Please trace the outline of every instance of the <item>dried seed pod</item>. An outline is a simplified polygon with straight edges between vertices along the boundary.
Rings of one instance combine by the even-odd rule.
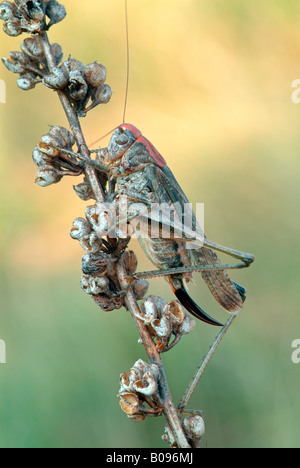
[[[105,81],[107,72],[105,66],[96,62],[89,64],[85,67],[84,72],[84,76],[87,83],[92,87],[97,88],[101,86]]]
[[[25,91],[35,88],[37,81],[34,75],[30,73],[23,73],[25,74],[21,74],[19,78],[17,80],[17,84],[19,88]]]
[[[69,81],[69,77],[65,73],[60,67],[54,67],[51,71],[51,73],[43,78],[43,84],[48,87],[55,90],[59,90],[65,88],[67,85]]]
[[[161,317],[161,313],[166,304],[166,303],[162,298],[154,296],[149,296],[149,297],[145,299],[142,303],[141,308],[141,319],[143,320],[145,324],[149,324],[154,320]]]
[[[73,186],[74,189],[79,198],[85,201],[87,201],[91,199],[95,199],[95,196],[90,184],[88,180],[85,178],[83,183]]]
[[[151,321],[151,326],[153,330],[154,330],[157,337],[162,339],[162,338],[166,339],[170,337],[173,329],[171,318],[167,315],[163,315],[160,319],[155,319]]]
[[[137,280],[132,283],[132,286],[136,299],[139,300],[143,299],[146,294],[147,294],[149,287],[149,282],[145,280]]]
[[[44,53],[41,39],[38,35],[34,37],[30,37],[25,39],[21,44],[21,50],[32,59],[35,60],[40,60],[40,58],[44,56]]]
[[[26,72],[26,68],[27,61],[22,52],[17,51],[13,51],[8,54],[8,59],[2,57],[2,61],[8,70],[14,73],[23,74]]]
[[[3,30],[6,34],[10,36],[15,37],[19,36],[23,31],[22,30],[21,24],[19,19],[15,18],[3,23]]]
[[[199,415],[194,415],[196,416],[188,415],[190,416],[185,416],[183,420],[183,426],[187,436],[192,439],[195,440],[200,440],[205,434],[205,424],[203,418]]]
[[[26,20],[34,22],[42,22],[45,14],[43,2],[40,0],[25,0],[21,1],[16,2],[18,5],[20,13],[23,15]]]
[[[75,143],[75,139],[73,135],[70,131],[63,127],[57,126],[52,126],[50,131],[49,134],[52,135],[60,141],[60,145],[64,148],[71,148],[73,147]]]
[[[38,168],[37,177],[35,181],[36,183],[42,187],[46,187],[59,182],[62,178],[62,175],[59,174],[53,169]]]
[[[83,218],[79,217],[74,220],[73,225],[71,229],[70,234],[73,239],[80,240],[84,237],[90,235],[91,231],[91,227],[89,223]]]
[[[135,273],[138,265],[138,262],[136,254],[135,254],[132,250],[124,252],[124,253],[122,257],[123,263],[124,261],[124,266],[126,270],[126,272],[130,275]]]
[[[182,335],[185,335],[191,333],[194,329],[196,325],[196,323],[195,321],[190,315],[186,314],[183,322],[180,326],[178,330],[178,333]]]
[[[56,63],[57,66],[61,61],[63,57],[63,53],[62,48],[59,44],[55,43],[51,45],[51,47],[52,53],[55,59]]]
[[[133,415],[139,412],[140,406],[139,398],[138,397],[135,393],[129,392],[125,392],[117,395],[121,398],[120,401],[120,405],[123,411],[128,415]]]
[[[87,252],[91,254],[96,254],[101,248],[102,244],[102,240],[100,239],[99,238],[95,232],[92,232],[89,236],[85,236],[80,240],[80,244],[83,249]]]
[[[66,16],[66,10],[63,4],[58,3],[56,0],[51,0],[46,7],[46,13],[47,15],[50,19],[50,23],[48,24],[48,28],[52,26],[54,24],[56,24],[62,21]]]
[[[84,72],[84,65],[79,61],[75,59],[69,58],[69,60],[64,62],[63,61],[62,68],[65,72],[65,73],[69,75],[71,71],[77,71],[81,73],[82,75]]]
[[[55,157],[59,156],[60,152],[61,151],[57,149],[53,146],[60,147],[60,142],[57,138],[52,135],[51,136],[49,133],[42,136],[41,140],[38,145],[39,150],[44,153],[48,155],[48,156]]]
[[[69,74],[69,84],[68,93],[71,98],[75,101],[81,101],[85,99],[88,91],[88,86],[81,72],[76,70],[77,71],[71,71]]]
[[[120,297],[109,297],[108,295],[104,294],[101,294],[93,296],[93,298],[95,302],[102,310],[106,312],[110,312],[115,310],[119,310],[124,304],[123,297],[119,296]]]
[[[106,292],[109,284],[109,282],[108,278],[104,276],[100,277],[83,274],[81,278],[81,287],[87,294],[96,295]]]
[[[52,162],[52,158],[48,156],[44,153],[39,150],[38,146],[36,146],[33,151],[32,155],[34,164],[39,167],[47,166],[51,166]]]
[[[87,254],[83,256],[82,261],[82,269],[83,273],[88,274],[95,274],[98,276],[106,274],[110,261],[110,257],[106,254],[101,252],[97,254]]]
[[[52,127],[50,131],[46,134],[42,136],[40,143],[38,145],[40,151],[50,156],[55,157],[61,154],[60,150],[55,148],[56,147],[67,149],[71,149],[74,144],[75,144],[75,140],[72,134],[66,129],[62,127]]]
[[[111,89],[109,85],[108,84],[104,84],[97,88],[93,90],[92,97],[93,105],[90,107],[94,107],[99,104],[105,104],[109,102],[113,94]]]
[[[163,311],[163,314],[165,314],[169,315],[175,328],[181,325],[183,322],[186,315],[185,309],[183,307],[178,301],[172,301],[166,305]]]
[[[144,374],[142,379],[135,382],[133,385],[134,390],[139,393],[147,396],[151,396],[155,394],[157,390],[157,385],[156,380],[152,373],[149,371]]]
[[[12,3],[8,1],[3,1],[0,5],[0,19],[6,22],[11,20],[15,18],[17,11],[17,10],[16,6]]]
[[[116,223],[116,214],[112,208],[111,204],[103,203],[95,203],[97,204],[87,207],[86,212],[86,217],[91,224],[94,230],[99,238],[107,236],[108,234],[113,235],[112,230]]]

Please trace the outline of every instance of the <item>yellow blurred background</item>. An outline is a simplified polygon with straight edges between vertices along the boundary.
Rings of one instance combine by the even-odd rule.
[[[203,447],[300,447],[299,406],[300,365],[291,363],[292,341],[300,337],[299,306],[299,284],[300,106],[292,102],[292,82],[300,77],[300,5],[298,0],[258,1],[220,0],[128,0],[130,43],[130,82],[126,120],[139,127],[163,155],[191,201],[205,203],[205,229],[209,238],[225,245],[255,254],[256,260],[250,269],[234,273],[233,277],[247,288],[248,298],[243,312],[215,355],[191,401],[192,408],[203,409],[207,428]],[[16,87],[16,77],[1,66],[0,77],[6,84],[6,104],[0,104],[0,221],[0,292],[1,296],[0,337],[7,345],[7,364],[0,365],[0,448],[39,447],[162,447],[163,418],[150,419],[142,423],[131,423],[120,409],[117,397],[120,373],[127,371],[138,358],[146,359],[132,320],[124,310],[106,314],[79,287],[82,249],[68,235],[74,218],[84,215],[86,204],[76,197],[72,187],[76,181],[66,178],[58,185],[43,190],[34,183],[36,169],[31,160],[32,149],[51,124],[68,126],[57,96],[42,85],[26,93]],[[126,53],[124,0],[65,0],[68,18],[50,30],[50,41],[62,44],[65,60],[69,54],[86,64],[96,60],[107,66],[109,83],[115,93],[110,103],[91,112],[82,122],[87,142],[92,143],[122,122],[126,73]],[[164,357],[169,384],[176,404],[215,335],[216,329],[199,322],[194,332]],[[192,295],[210,315],[224,322],[227,318],[198,278]],[[13,38],[0,34],[0,56],[17,49],[25,36]],[[163,280],[154,280],[149,291],[170,300],[172,296]],[[140,252],[140,270],[151,267]]]

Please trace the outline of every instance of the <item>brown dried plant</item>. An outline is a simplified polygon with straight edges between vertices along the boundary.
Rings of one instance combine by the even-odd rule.
[[[105,104],[111,99],[112,91],[106,82],[106,71],[105,66],[96,62],[84,66],[80,61],[70,57],[64,62],[62,48],[59,44],[49,44],[47,30],[66,17],[66,8],[55,0],[17,0],[13,2],[5,1],[0,4],[0,18],[4,21],[3,30],[7,35],[16,36],[25,33],[30,35],[21,43],[21,50],[11,52],[2,60],[7,69],[19,75],[17,83],[22,90],[30,90],[40,83],[56,91],[65,112],[70,130],[54,125],[40,140],[33,151],[33,160],[37,168],[36,183],[43,187],[58,183],[65,176],[83,176],[83,181],[75,186],[75,192],[84,201],[92,200],[92,204],[86,208],[85,217],[77,217],[71,229],[71,237],[79,241],[83,250],[81,287],[103,311],[111,311],[125,307],[131,314],[148,357],[149,364],[139,359],[127,373],[122,374],[119,394],[121,408],[133,422],[143,421],[146,417],[164,415],[166,419],[164,439],[170,446],[181,448],[198,447],[204,432],[204,424],[201,412],[186,409],[189,400],[210,358],[236,315],[231,317],[217,338],[210,352],[206,357],[186,391],[178,407],[174,405],[168,385],[161,355],[175,346],[182,337],[194,329],[194,321],[177,300],[167,304],[161,297],[150,296],[145,298],[148,288],[148,282],[135,276],[137,265],[136,253],[127,249],[131,236],[101,236],[109,217],[106,205],[116,198],[116,184],[109,177],[105,168],[101,171],[101,163],[105,160],[107,149],[102,149],[97,153],[96,160],[92,159],[81,128],[80,119],[96,106]]]

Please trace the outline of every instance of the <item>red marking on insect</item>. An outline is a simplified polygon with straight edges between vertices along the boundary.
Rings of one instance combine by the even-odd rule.
[[[137,139],[142,135],[141,131],[136,128],[136,127],[131,124],[122,124],[119,128],[123,129],[125,132],[125,130],[129,130],[135,138],[136,139]]]
[[[159,153],[151,142],[143,136],[141,132],[136,127],[131,124],[124,124],[119,127],[123,129],[124,130],[129,130],[135,138],[137,143],[141,143],[145,146],[156,165],[162,168],[167,166],[167,163],[161,154]]]

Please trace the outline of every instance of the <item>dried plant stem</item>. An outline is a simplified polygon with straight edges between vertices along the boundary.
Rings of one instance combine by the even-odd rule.
[[[70,127],[75,138],[82,155],[88,158],[90,158],[89,150],[88,150],[78,117],[71,104],[68,98],[64,92],[58,90],[57,92],[61,102],[66,114]],[[92,166],[86,165],[86,173],[97,201],[104,202],[104,193],[102,188],[96,176],[95,170]],[[45,56],[49,70],[50,72],[56,65],[55,60],[52,53],[50,44],[47,33],[43,32],[41,35],[42,39]]]
[[[210,360],[230,327],[239,314],[235,314],[230,316],[226,323],[216,338],[202,362],[188,386],[178,406],[178,410],[181,414],[184,412],[198,384],[205,371],[206,368]]]
[[[126,303],[129,310],[135,323],[146,350],[150,362],[157,365],[160,372],[159,387],[161,401],[163,408],[163,412],[179,448],[190,448],[190,446],[183,431],[177,411],[172,400],[167,381],[162,361],[159,353],[146,327],[138,317],[141,313],[131,288],[129,288],[126,295]],[[122,288],[124,289],[128,288],[127,272],[121,264],[118,268],[119,281]]]
[[[184,433],[177,411],[171,397],[162,361],[154,343],[147,329],[144,325],[137,317],[141,313],[132,290],[129,288],[126,269],[120,264],[118,270],[119,281],[122,289],[127,290],[126,297],[126,305],[132,316],[144,345],[150,362],[158,366],[160,373],[159,386],[161,403],[163,407],[163,412],[179,448],[191,448]],[[66,114],[71,129],[82,155],[90,159],[90,154],[84,138],[79,120],[67,96],[61,91],[57,91],[59,97]],[[97,201],[101,202],[105,202],[104,192],[96,175],[95,170],[92,166],[86,165],[85,173],[88,178]],[[47,33],[41,34],[45,56],[50,72],[56,65],[51,49]]]

